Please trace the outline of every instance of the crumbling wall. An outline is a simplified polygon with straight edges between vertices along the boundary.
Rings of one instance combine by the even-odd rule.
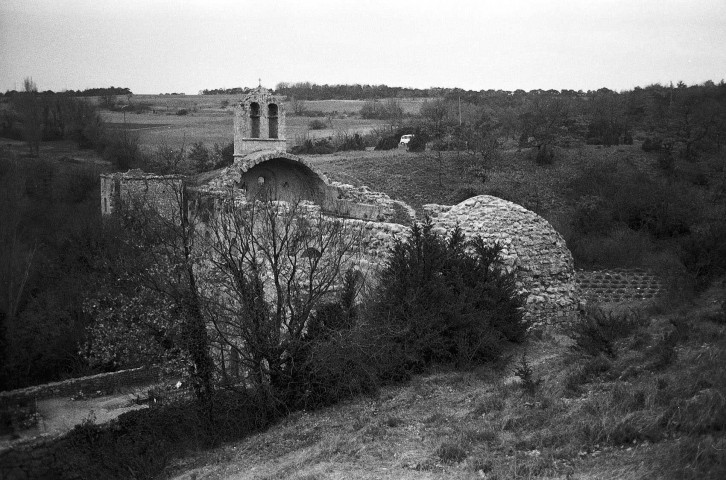
[[[488,242],[497,242],[503,246],[502,256],[506,269],[515,273],[518,288],[526,297],[526,315],[537,324],[554,324],[572,315],[578,307],[578,298],[573,258],[563,238],[545,219],[517,204],[492,196],[483,195],[471,198],[455,206],[425,205],[424,210],[439,231],[449,231],[458,225],[467,237],[478,235]]]
[[[337,182],[330,182],[329,189],[331,193],[327,196],[324,208],[331,213],[347,217],[390,223],[398,223],[404,225],[411,225],[415,219],[415,210],[405,203],[391,198],[384,193],[372,191],[366,186],[357,187]]]
[[[109,215],[117,208],[120,201],[146,206],[153,206],[163,215],[168,218],[179,218],[183,206],[184,184],[184,175],[163,175],[149,174],[139,170],[131,170],[125,173],[118,173],[101,175],[101,206],[103,214]]]
[[[267,174],[271,182],[283,189],[286,181],[290,189],[309,187],[316,191],[307,208],[310,212],[344,220],[359,233],[361,241],[360,256],[363,271],[371,271],[383,264],[396,238],[405,238],[407,226],[415,221],[415,211],[405,203],[391,199],[388,195],[368,189],[329,181],[302,158],[280,152],[256,152],[236,160],[234,165],[214,173],[201,175],[192,182],[196,187],[184,187],[184,177],[147,175],[137,171],[110,176],[102,181],[102,191],[107,190],[106,197],[122,198],[136,196],[157,205],[164,212],[179,213],[178,195],[193,190],[195,198],[192,204],[210,203],[211,209],[217,208],[214,198],[231,194],[238,198],[249,200],[248,184]],[[573,260],[564,240],[545,219],[519,205],[491,196],[477,196],[454,206],[425,205],[424,210],[440,232],[448,232],[459,224],[466,236],[479,235],[488,241],[501,243],[504,266],[516,275],[518,288],[526,297],[526,314],[537,324],[552,324],[570,316],[578,307],[578,298]],[[208,208],[197,211],[205,216]]]

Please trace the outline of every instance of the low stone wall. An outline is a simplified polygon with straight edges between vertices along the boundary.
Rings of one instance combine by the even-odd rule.
[[[9,391],[0,392],[0,408],[6,405],[12,404],[30,399],[41,399],[55,397],[71,396],[79,392],[92,393],[99,391],[110,392],[126,387],[158,381],[160,376],[160,367],[140,367],[138,368],[77,378]]]

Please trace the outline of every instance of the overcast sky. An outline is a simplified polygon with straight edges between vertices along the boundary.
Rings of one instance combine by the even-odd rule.
[[[0,91],[21,87],[24,77],[32,77],[42,91],[115,86],[128,87],[135,93],[183,92],[191,94],[205,88],[256,86],[260,77],[263,85],[273,88],[278,82],[353,83],[416,87],[459,87],[467,89],[596,89],[604,86],[616,90],[681,80],[689,84],[726,79],[726,0],[475,0],[471,1],[321,0],[203,0],[0,0]]]

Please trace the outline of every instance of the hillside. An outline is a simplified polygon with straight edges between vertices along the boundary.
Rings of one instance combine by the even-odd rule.
[[[577,478],[582,479],[718,479],[726,474],[726,379],[721,368],[726,360],[726,313],[722,304],[726,298],[726,288],[723,284],[702,294],[692,305],[680,308],[664,303],[613,315],[608,323],[613,347],[611,355],[591,345],[577,354],[571,347],[573,341],[561,333],[547,334],[510,353],[509,363],[482,367],[470,372],[442,371],[414,378],[409,384],[384,388],[377,397],[358,399],[318,411],[296,413],[263,433],[177,462],[167,473],[167,478],[181,479],[445,479]],[[528,393],[520,378],[512,374],[524,354],[531,365],[534,393]],[[598,337],[591,334],[581,338],[580,346]]]

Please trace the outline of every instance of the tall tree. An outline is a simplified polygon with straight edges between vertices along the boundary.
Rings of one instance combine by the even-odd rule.
[[[43,132],[42,117],[42,109],[41,100],[39,96],[37,86],[31,78],[24,78],[24,91],[13,97],[13,102],[15,110],[20,114],[23,125],[23,137],[27,144],[31,155],[34,156],[39,156],[39,147]]]

